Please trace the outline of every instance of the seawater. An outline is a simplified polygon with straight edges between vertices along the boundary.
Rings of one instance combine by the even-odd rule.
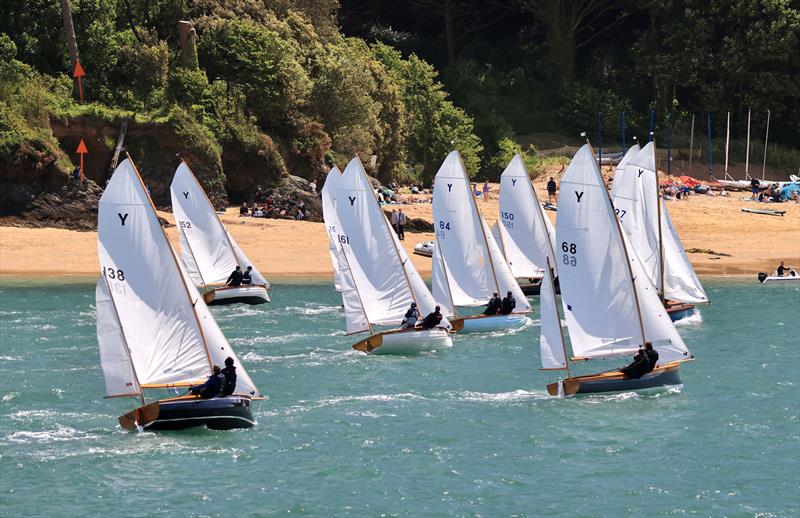
[[[685,385],[681,391],[651,396],[624,394],[567,399],[548,398],[545,387],[557,374],[538,370],[538,321],[515,333],[455,337],[453,349],[418,357],[369,357],[351,351],[352,337],[343,336],[339,300],[330,285],[276,285],[272,305],[213,307],[216,319],[268,400],[256,405],[257,428],[223,433],[201,429],[168,433],[132,433],[118,429],[116,417],[134,407],[130,399],[105,399],[95,335],[94,288],[92,282],[5,282],[0,289],[0,366],[0,513],[7,516],[125,515],[130,516],[384,516],[797,516],[800,510],[800,289],[792,287],[706,280],[713,304],[702,308],[702,321],[678,328],[697,359],[682,368]]]

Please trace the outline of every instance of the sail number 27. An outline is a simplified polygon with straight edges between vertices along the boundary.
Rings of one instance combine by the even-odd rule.
[[[561,245],[562,252],[564,252],[562,256],[562,264],[569,266],[576,266],[577,260],[575,255],[577,251],[577,247],[575,243],[562,242]]]

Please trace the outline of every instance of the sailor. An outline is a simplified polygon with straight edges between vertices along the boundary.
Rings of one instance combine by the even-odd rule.
[[[226,282],[226,286],[237,287],[241,285],[243,278],[243,274],[240,266],[236,266],[235,270],[232,272]]]
[[[507,315],[511,313],[516,306],[516,302],[511,291],[509,291],[506,297],[503,298],[499,312],[501,314]]]
[[[482,313],[485,315],[496,315],[501,307],[501,301],[497,292],[494,292],[492,297],[489,301],[486,310]]]
[[[219,395],[222,397],[228,396],[234,393],[236,386],[237,379],[236,368],[234,365],[234,361],[232,357],[227,357],[225,361],[225,368],[221,372],[224,376],[224,382],[222,386],[222,389]]]
[[[431,329],[439,325],[443,317],[440,311],[440,306],[436,305],[434,312],[429,314],[423,319],[422,326],[423,329]]]
[[[645,353],[650,363],[649,368],[647,372],[652,372],[658,362],[659,356],[658,352],[654,349],[652,343],[648,341],[649,342],[645,342]]]
[[[416,303],[411,303],[410,307],[405,314],[403,321],[401,324],[401,329],[411,329],[415,327],[419,317],[419,313],[416,306]]]
[[[245,285],[249,285],[252,284],[252,266],[248,266],[246,270],[243,275],[242,279],[241,284]]]
[[[633,362],[620,370],[627,378],[639,379],[650,370],[650,363],[644,349],[640,348],[634,357]]]
[[[212,369],[212,374],[206,381],[206,382],[198,386],[190,388],[193,395],[199,395],[201,398],[208,399],[218,396],[224,384],[224,377],[221,373],[220,366],[214,365]]]

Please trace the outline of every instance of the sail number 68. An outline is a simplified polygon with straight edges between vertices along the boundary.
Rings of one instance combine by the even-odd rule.
[[[577,247],[575,243],[562,242],[561,244],[562,252],[565,252],[562,256],[562,264],[569,266],[576,266],[577,262],[575,255],[577,251]]]

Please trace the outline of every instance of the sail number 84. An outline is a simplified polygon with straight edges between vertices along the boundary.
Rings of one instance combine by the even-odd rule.
[[[569,266],[576,266],[577,260],[575,255],[577,251],[577,247],[575,243],[562,242],[561,244],[562,252],[564,252],[562,256],[562,264]]]

